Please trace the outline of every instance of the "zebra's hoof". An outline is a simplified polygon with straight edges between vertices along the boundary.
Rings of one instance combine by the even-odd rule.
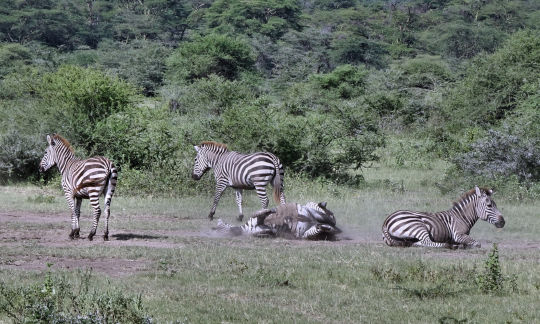
[[[212,221],[214,217],[212,216],[215,214],[209,214],[208,217],[209,220]]]
[[[245,215],[241,214],[237,217],[238,221],[242,221],[244,216]]]
[[[90,233],[88,236],[88,240],[92,241],[95,234],[96,233]]]
[[[109,241],[109,239],[108,235],[104,235],[103,240],[105,241]]]

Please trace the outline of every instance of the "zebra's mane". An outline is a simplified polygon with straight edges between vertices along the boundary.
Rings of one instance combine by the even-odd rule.
[[[470,201],[470,199],[471,197],[476,195],[476,191],[475,188],[473,188],[462,195],[458,200],[453,202],[453,206],[455,206],[461,204],[464,200]],[[484,193],[489,196],[491,195],[491,190],[487,188],[483,187],[479,187],[480,191]]]
[[[74,152],[74,150],[71,145],[66,139],[61,136],[57,134],[52,134],[53,139],[61,141],[73,154]]]
[[[201,146],[212,146],[222,148],[228,151],[228,146],[226,144],[220,143],[213,141],[203,141],[201,144]]]

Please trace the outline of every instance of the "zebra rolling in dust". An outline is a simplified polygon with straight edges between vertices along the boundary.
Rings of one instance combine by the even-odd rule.
[[[44,172],[56,164],[62,176],[61,182],[67,202],[72,213],[71,219],[72,229],[69,236],[71,239],[79,238],[80,226],[79,227],[80,210],[82,199],[89,199],[92,207],[94,219],[92,229],[88,236],[88,240],[92,240],[96,232],[101,212],[99,201],[99,195],[105,194],[105,223],[104,240],[108,240],[108,222],[110,214],[110,203],[116,187],[117,179],[117,170],[110,160],[100,156],[82,160],[75,157],[73,149],[67,140],[57,134],[47,135],[48,146],[39,166],[40,172]]]
[[[470,230],[479,218],[500,228],[504,227],[505,221],[492,198],[493,190],[484,188],[476,187],[466,193],[456,202],[450,210],[434,213],[418,212],[403,210],[397,211],[388,216],[384,222],[382,227],[383,239],[388,246],[419,246],[452,248],[463,247],[481,247],[480,243],[469,236]]]
[[[336,227],[336,221],[333,213],[327,209],[325,202],[319,203],[309,202],[305,205],[293,203],[289,203],[270,209],[263,209],[255,213],[244,225],[238,226],[232,226],[219,219],[216,228],[218,232],[235,236],[245,234],[252,235],[258,237],[271,237],[276,236],[315,240],[335,240],[335,236],[342,231]]]
[[[285,197],[283,191],[283,180],[284,174],[283,167],[279,159],[275,155],[265,152],[261,152],[250,154],[244,154],[229,150],[225,144],[213,142],[203,142],[198,146],[194,146],[197,153],[194,165],[192,176],[194,180],[199,180],[208,169],[213,168],[216,182],[216,188],[212,207],[208,217],[212,221],[219,201],[224,191],[227,187],[231,187],[235,189],[236,193],[236,200],[239,210],[238,220],[243,220],[242,201],[242,193],[243,189],[255,189],[261,203],[263,209],[267,208],[269,203],[266,191],[266,185],[271,183],[273,187],[273,192],[274,200],[278,203],[285,204]]]

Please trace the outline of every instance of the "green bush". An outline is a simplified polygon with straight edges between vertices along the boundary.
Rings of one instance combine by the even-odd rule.
[[[361,95],[365,89],[365,79],[368,72],[364,67],[346,64],[339,66],[331,72],[326,74],[314,75],[313,79],[316,85],[323,89],[333,92],[338,97],[342,99],[347,99]]]
[[[0,78],[19,69],[25,65],[30,64],[32,56],[29,49],[19,44],[0,43]]]
[[[509,277],[503,275],[499,259],[499,252],[497,244],[494,243],[492,248],[485,262],[483,271],[476,276],[475,281],[480,290],[485,293],[503,293],[505,288],[509,288],[514,292],[517,288],[515,276]],[[510,283],[510,287],[506,287],[504,286]]]
[[[38,176],[38,165],[43,155],[42,144],[39,139],[33,136],[22,134],[14,129],[10,129],[8,133],[4,134],[0,134],[0,184],[5,184],[9,180],[17,180],[36,179]]]
[[[213,130],[214,138],[219,138],[236,150],[247,152],[263,150],[269,151],[277,155],[282,161],[286,168],[296,172],[302,172],[314,177],[325,177],[339,182],[356,183],[362,178],[353,176],[351,171],[358,170],[367,163],[377,159],[374,153],[375,149],[384,143],[383,137],[378,133],[375,123],[375,118],[368,108],[354,103],[337,104],[324,113],[318,112],[307,112],[303,115],[289,115],[284,110],[270,105],[270,102],[261,99],[250,104],[229,109],[223,113],[220,119],[215,119],[209,128]]]
[[[172,86],[162,89],[162,95],[171,105],[171,110],[180,114],[195,116],[219,115],[231,107],[245,103],[255,99],[258,91],[253,85],[243,80],[228,80],[218,75],[213,74],[206,78],[197,80],[190,84],[185,84],[177,86]],[[174,108],[171,104],[174,103]]]
[[[43,112],[46,118],[51,118],[57,121],[56,129],[51,129],[50,132],[59,132],[73,143],[82,147],[89,153],[93,155],[96,144],[93,140],[93,135],[98,124],[114,113],[124,111],[131,107],[138,98],[136,90],[133,86],[119,79],[108,76],[101,72],[92,69],[73,66],[63,66],[55,72],[45,74],[37,91],[42,100],[44,107]]]
[[[189,42],[185,42],[167,58],[167,66],[169,79],[180,84],[186,81],[194,81],[198,79],[208,77],[212,74],[216,74],[230,80],[236,79],[242,71],[248,71],[254,68],[254,59],[252,56],[251,50],[247,44],[235,38],[223,35],[210,34],[206,36],[196,38]]]
[[[530,95],[534,93],[534,89],[531,85],[538,84],[539,78],[537,64],[540,60],[540,39],[538,31],[524,30],[514,34],[505,42],[504,46],[491,55],[483,55],[475,59],[467,70],[463,79],[456,83],[454,87],[448,91],[448,99],[443,107],[446,117],[450,122],[450,126],[453,131],[476,125],[487,127],[495,124],[519,106],[521,101],[525,100]]]
[[[280,37],[289,29],[300,29],[300,18],[301,12],[299,4],[294,0],[284,0],[249,1],[249,2],[238,0],[216,0],[205,13],[205,19],[210,29],[219,33],[242,34],[252,35],[258,33],[276,39]]]
[[[80,273],[81,278],[79,283],[73,283],[64,276],[47,273],[43,282],[35,285],[24,287],[0,282],[0,312],[12,319],[14,323],[71,323],[84,324],[117,323],[151,323],[152,319],[147,313],[143,305],[141,296],[134,297],[126,295],[121,290],[111,289],[104,291],[90,288],[92,277],[90,271]]]

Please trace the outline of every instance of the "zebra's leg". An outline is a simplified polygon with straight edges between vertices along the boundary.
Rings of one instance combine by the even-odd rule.
[[[475,247],[480,248],[481,246],[481,244],[477,241],[473,239],[468,235],[464,234],[455,234],[454,236],[454,240],[459,244],[464,246],[465,247]]]
[[[255,185],[255,187],[256,193],[259,198],[261,203],[262,209],[267,209],[269,201],[267,195],[266,190],[266,186],[262,185],[263,186],[257,185]]]
[[[90,203],[93,209],[93,225],[88,237],[89,240],[92,240],[96,233],[99,219],[101,214],[101,211],[99,201],[99,192],[95,191],[93,192],[89,190],[89,195]]]
[[[432,247],[447,248],[454,249],[454,247],[452,244],[448,243],[441,243],[432,241],[430,238],[426,238],[426,239],[416,242],[413,243],[412,246],[419,247],[423,246],[424,247]]]
[[[213,205],[209,214],[208,217],[211,220],[213,220],[213,217],[215,213],[217,206],[221,197],[223,193],[226,188],[226,184],[221,183],[217,183],[216,185],[216,189],[214,197]]]
[[[73,196],[71,192],[65,192],[65,197],[69,207],[71,211],[71,231],[69,235],[70,239],[74,239],[75,238],[75,234],[78,227],[78,220],[75,207],[74,200]]]
[[[75,228],[73,233],[72,231],[73,237],[74,238],[79,238],[80,236],[80,226],[79,222],[80,218],[80,212],[82,200],[82,198],[75,198],[75,207],[74,212],[75,210],[76,220],[75,218],[76,223]]]
[[[424,224],[417,222],[415,226],[411,226],[411,229],[402,233],[389,233],[394,236],[400,239],[405,240],[410,240],[417,239],[418,241],[412,243],[411,246],[420,247],[418,246],[430,247],[453,248],[453,244],[445,243],[434,242],[431,238],[430,234],[427,228]]]
[[[239,209],[239,213],[238,220],[241,221],[242,221],[244,214],[243,216],[242,205],[242,189],[237,189],[235,190],[236,202]]]

